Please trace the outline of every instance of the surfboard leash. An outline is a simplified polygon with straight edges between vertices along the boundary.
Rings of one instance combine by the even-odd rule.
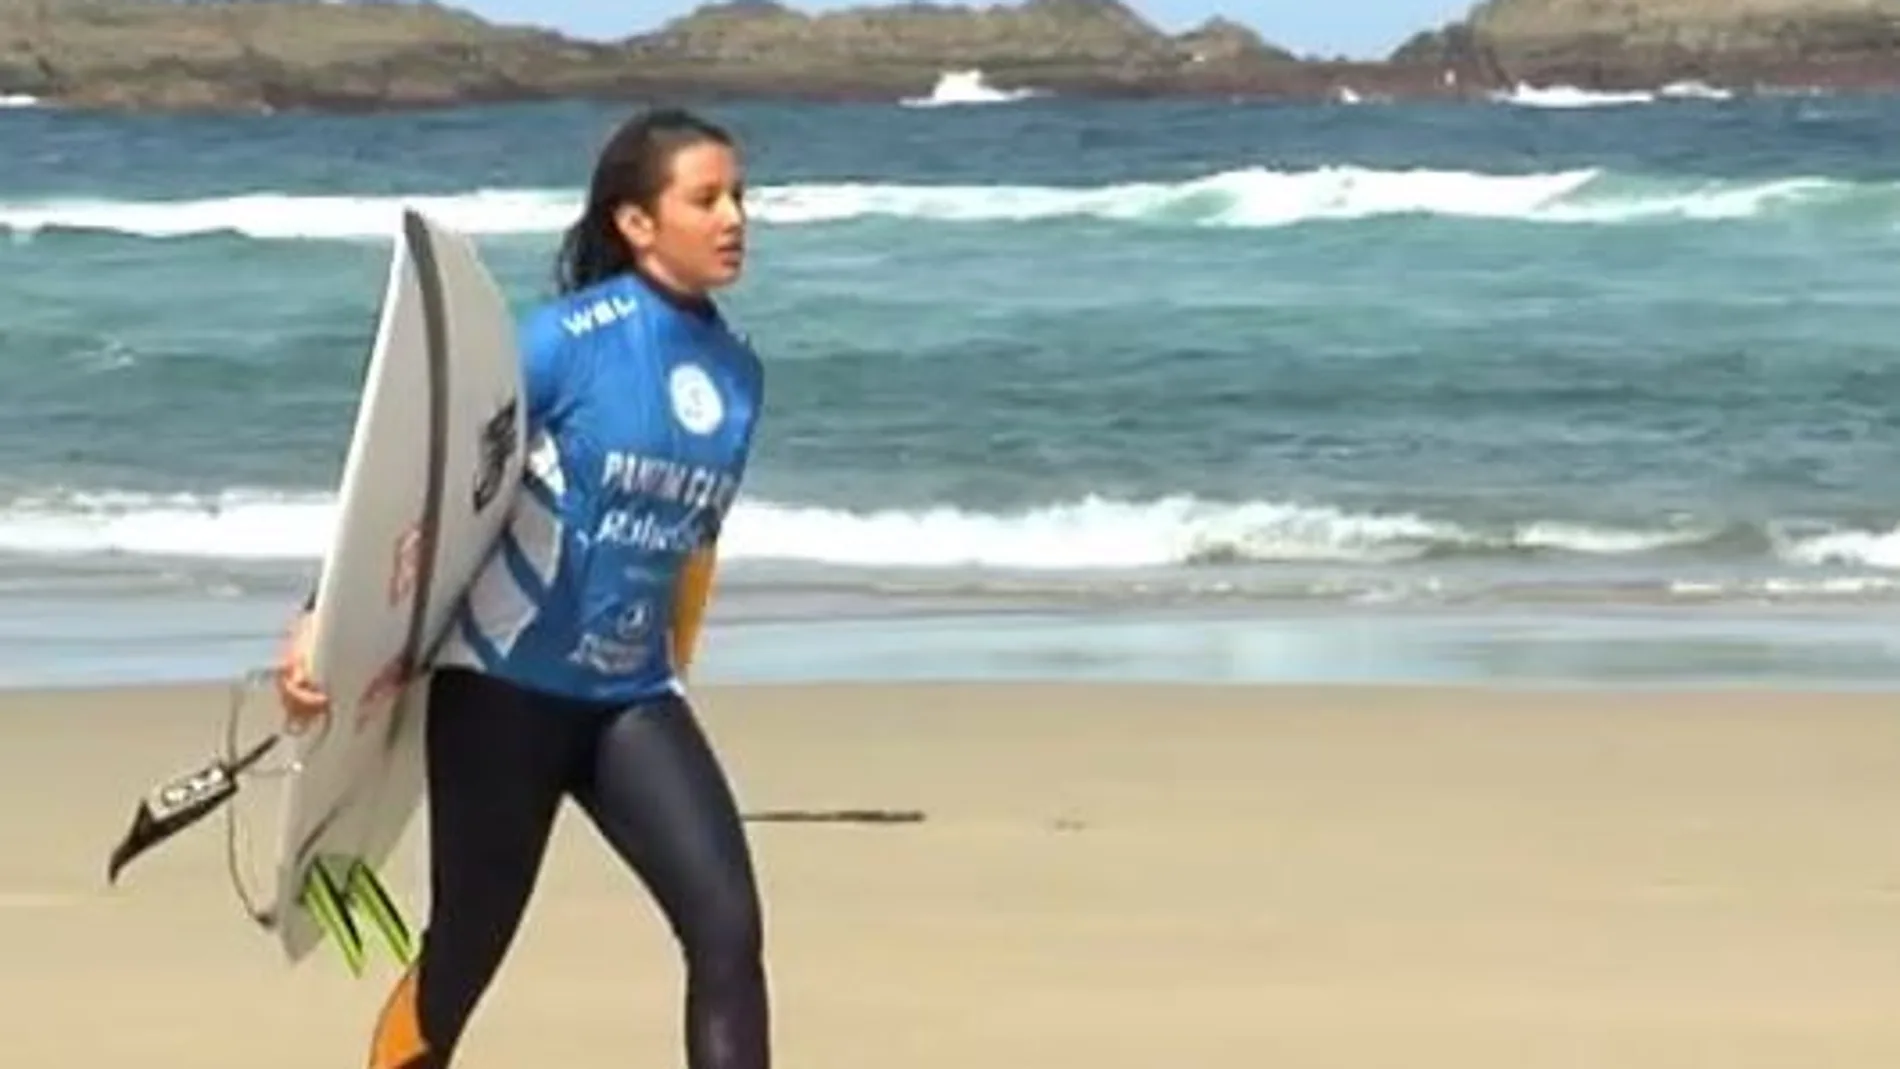
[[[239,844],[240,835],[236,804],[225,807],[225,847],[227,872],[234,893],[252,921],[267,929],[274,926],[276,918],[274,909],[259,906],[247,887],[240,871]],[[226,762],[239,762],[252,751],[240,752],[239,723],[246,700],[258,690],[276,680],[279,671],[274,668],[252,670],[233,683],[225,721],[224,750]],[[300,763],[293,760],[275,769],[253,769],[252,776],[263,778],[293,775],[300,769]],[[286,736],[283,731],[270,733],[265,743],[273,747]],[[329,717],[320,717],[319,736],[329,730]]]
[[[265,767],[260,763],[286,738],[284,731],[273,732],[246,747],[239,742],[238,725],[245,702],[253,692],[276,679],[276,668],[250,670],[231,683],[223,736],[222,752],[203,766],[170,779],[149,790],[136,806],[130,828],[108,857],[107,883],[115,883],[121,871],[137,858],[222,808],[226,813],[226,865],[236,895],[254,921],[268,927],[273,920],[270,910],[258,908],[239,871],[237,819],[232,802],[245,778],[270,778],[294,774],[299,766],[295,760],[279,767]],[[327,731],[329,721],[325,718],[320,729]]]

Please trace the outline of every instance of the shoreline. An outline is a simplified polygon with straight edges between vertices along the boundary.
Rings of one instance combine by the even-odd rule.
[[[1714,82],[1687,76],[1653,85],[1592,85],[1564,79],[1503,82],[1475,87],[1465,92],[1391,92],[1376,81],[1355,80],[1348,74],[1313,76],[1324,83],[1301,93],[1223,88],[1162,91],[1059,91],[1022,87],[1023,96],[1004,100],[945,100],[922,104],[929,93],[801,94],[792,93],[568,94],[388,102],[349,107],[291,103],[188,108],[94,104],[51,95],[17,94],[14,99],[34,101],[0,107],[0,115],[56,115],[121,120],[310,119],[374,121],[485,110],[575,107],[630,109],[660,100],[705,110],[736,107],[871,108],[956,112],[1040,105],[1122,106],[1148,104],[1222,104],[1267,107],[1508,107],[1559,113],[1637,106],[1704,106],[1806,98],[1856,99],[1900,96],[1900,76],[1888,81],[1843,80]],[[1539,93],[1567,97],[1560,103],[1538,102]],[[1695,86],[1714,95],[1674,92],[1682,86]],[[1642,101],[1616,100],[1628,93],[1650,97]]]
[[[0,95],[0,113],[49,113],[126,118],[296,117],[362,119],[428,115],[486,108],[633,107],[659,100],[695,108],[774,106],[817,107],[884,107],[927,110],[1051,104],[1231,103],[1264,106],[1489,106],[1514,104],[1568,110],[1599,96],[1607,103],[1683,104],[1737,102],[1807,96],[1880,97],[1900,94],[1900,76],[1879,67],[1797,63],[1774,66],[1692,62],[1682,67],[1603,74],[1564,66],[1499,74],[1454,59],[1440,63],[1306,58],[1196,77],[1130,81],[1119,75],[1040,77],[1005,65],[995,66],[997,82],[983,63],[921,67],[903,77],[850,85],[790,79],[769,86],[751,72],[731,72],[726,82],[699,76],[675,76],[619,87],[522,87],[517,90],[384,97],[315,93],[259,99],[244,95],[247,85],[230,98],[128,99],[41,87]],[[961,98],[953,87],[959,77],[973,74],[982,95]],[[1577,98],[1554,104],[1524,102],[1525,95],[1553,94]]]
[[[934,685],[1166,685],[1480,688],[1502,690],[1683,693],[1714,688],[1837,693],[1900,692],[1900,644],[1891,639],[1891,616],[1876,606],[1827,611],[1795,609],[1641,608],[1306,606],[1272,611],[1176,609],[863,612],[748,617],[715,601],[695,675],[713,686]],[[220,615],[194,624],[156,613],[115,632],[31,631],[32,619],[0,620],[0,697],[21,692],[230,686],[273,660],[286,616],[277,600],[260,599],[245,612],[224,606]],[[81,629],[98,614],[74,616]]]

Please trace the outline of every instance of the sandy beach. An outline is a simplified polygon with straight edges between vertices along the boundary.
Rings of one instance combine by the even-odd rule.
[[[1888,695],[964,684],[708,688],[699,698],[750,812],[860,808],[922,811],[922,822],[883,825],[756,822],[777,1007],[777,1065],[831,1069],[1181,1069],[1188,1066],[1489,1067],[1891,1067],[1900,1050],[1900,710]],[[296,1069],[358,1065],[391,965],[356,981],[330,956],[289,971],[240,913],[225,876],[221,824],[209,821],[139,863],[115,891],[103,887],[103,860],[141,790],[213,752],[225,707],[221,690],[189,687],[149,691],[13,693],[0,698],[0,941],[0,992],[10,1064]],[[570,809],[516,952],[470,1029],[466,1068],[677,1066],[678,974],[668,935],[645,899]],[[391,880],[412,889],[411,860]]]

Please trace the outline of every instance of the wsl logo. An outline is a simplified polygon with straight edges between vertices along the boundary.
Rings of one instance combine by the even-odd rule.
[[[639,309],[639,305],[633,298],[623,295],[614,295],[599,298],[576,307],[562,317],[563,327],[571,337],[581,338],[597,329],[634,317]]]

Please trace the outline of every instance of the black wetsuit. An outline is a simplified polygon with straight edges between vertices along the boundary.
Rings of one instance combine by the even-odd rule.
[[[761,950],[761,911],[742,825],[730,789],[687,703],[671,695],[631,708],[550,697],[461,669],[444,669],[433,679],[426,741],[431,859],[431,913],[417,964],[392,997],[378,1026],[373,1069],[437,1069],[446,1065],[471,1014],[502,960],[532,889],[560,801],[572,797],[652,893],[679,940],[687,970],[686,1038],[689,1069],[764,1069],[769,1064],[767,992]]]

